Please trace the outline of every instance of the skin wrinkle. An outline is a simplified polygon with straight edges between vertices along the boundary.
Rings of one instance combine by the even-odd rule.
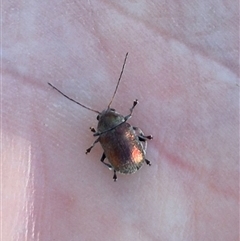
[[[182,3],[172,1],[164,2],[112,2],[104,1],[56,2],[34,2],[27,6],[20,1],[4,2],[3,47],[3,134],[4,148],[3,161],[4,177],[3,214],[7,214],[3,228],[3,241],[16,237],[20,240],[167,240],[238,240],[238,128],[237,112],[238,108],[238,62],[235,57],[238,52],[238,15],[233,3],[210,1]],[[140,99],[129,123],[153,135],[154,139],[148,142],[147,157],[152,163],[151,167],[144,166],[134,175],[119,175],[116,184],[112,180],[112,173],[100,161],[102,150],[99,144],[86,156],[85,152],[95,139],[88,128],[97,126],[96,115],[70,102],[50,88],[46,82],[51,82],[69,96],[86,105],[100,111],[106,108],[114,90],[126,51],[129,56],[119,89],[112,105],[119,113],[127,115],[134,99]],[[17,221],[13,229],[11,217],[15,217]],[[23,219],[29,224],[23,226]],[[28,154],[31,146],[31,158]]]

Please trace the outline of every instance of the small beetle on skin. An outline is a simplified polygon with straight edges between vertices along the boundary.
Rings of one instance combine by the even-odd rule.
[[[126,116],[121,115],[112,108],[110,106],[114,98],[118,88],[125,66],[128,52],[125,57],[121,72],[113,95],[111,100],[106,109],[101,112],[97,111],[82,104],[74,100],[63,93],[50,83],[47,83],[56,90],[66,98],[83,107],[94,112],[98,113],[97,119],[98,121],[97,131],[92,127],[90,128],[93,133],[94,131],[94,136],[98,136],[98,137],[91,146],[91,147],[86,150],[86,154],[89,153],[96,143],[99,141],[104,151],[100,161],[105,164],[108,168],[114,171],[113,178],[115,182],[117,179],[116,171],[117,172],[125,174],[130,174],[134,173],[141,168],[145,161],[147,165],[151,165],[150,161],[145,158],[147,146],[147,139],[152,139],[152,135],[145,136],[140,128],[131,126],[127,121],[132,115],[133,110],[139,101],[134,100],[133,105],[130,110],[130,114]],[[105,158],[107,158],[110,163],[104,162]]]

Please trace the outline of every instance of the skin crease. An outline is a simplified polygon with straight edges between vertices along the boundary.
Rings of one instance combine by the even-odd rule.
[[[222,1],[193,1],[180,4],[175,0],[161,5],[156,1],[124,1],[114,4],[109,1],[53,1],[47,2],[35,1],[27,4],[21,1],[4,1],[3,6],[2,101],[2,170],[2,225],[1,240],[170,240],[238,240],[238,181],[239,176],[238,161],[238,68],[238,13],[237,3]],[[88,127],[97,125],[96,114],[73,104],[46,84],[50,82],[73,98],[88,106],[100,111],[107,107],[117,82],[126,52],[129,52],[125,71],[112,107],[127,115],[134,99],[140,100],[129,122],[141,128],[146,135],[152,134],[155,138],[148,142],[147,157],[152,163],[151,167],[145,165],[134,175],[118,175],[118,181],[114,184],[111,172],[99,161],[103,151],[99,144],[86,156],[84,151],[95,141]]]

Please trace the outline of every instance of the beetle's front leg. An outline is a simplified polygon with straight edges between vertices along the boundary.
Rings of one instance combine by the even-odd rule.
[[[96,131],[94,127],[90,127],[91,132],[96,133]]]
[[[130,118],[131,118],[133,110],[138,103],[138,102],[137,98],[135,101],[134,99],[133,105],[130,109],[130,114],[124,117],[125,121],[126,121]]]

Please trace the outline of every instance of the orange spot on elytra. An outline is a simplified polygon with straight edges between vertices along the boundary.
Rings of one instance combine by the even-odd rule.
[[[133,162],[137,163],[141,162],[143,158],[142,153],[138,148],[134,147],[133,146],[132,154],[132,158]]]

